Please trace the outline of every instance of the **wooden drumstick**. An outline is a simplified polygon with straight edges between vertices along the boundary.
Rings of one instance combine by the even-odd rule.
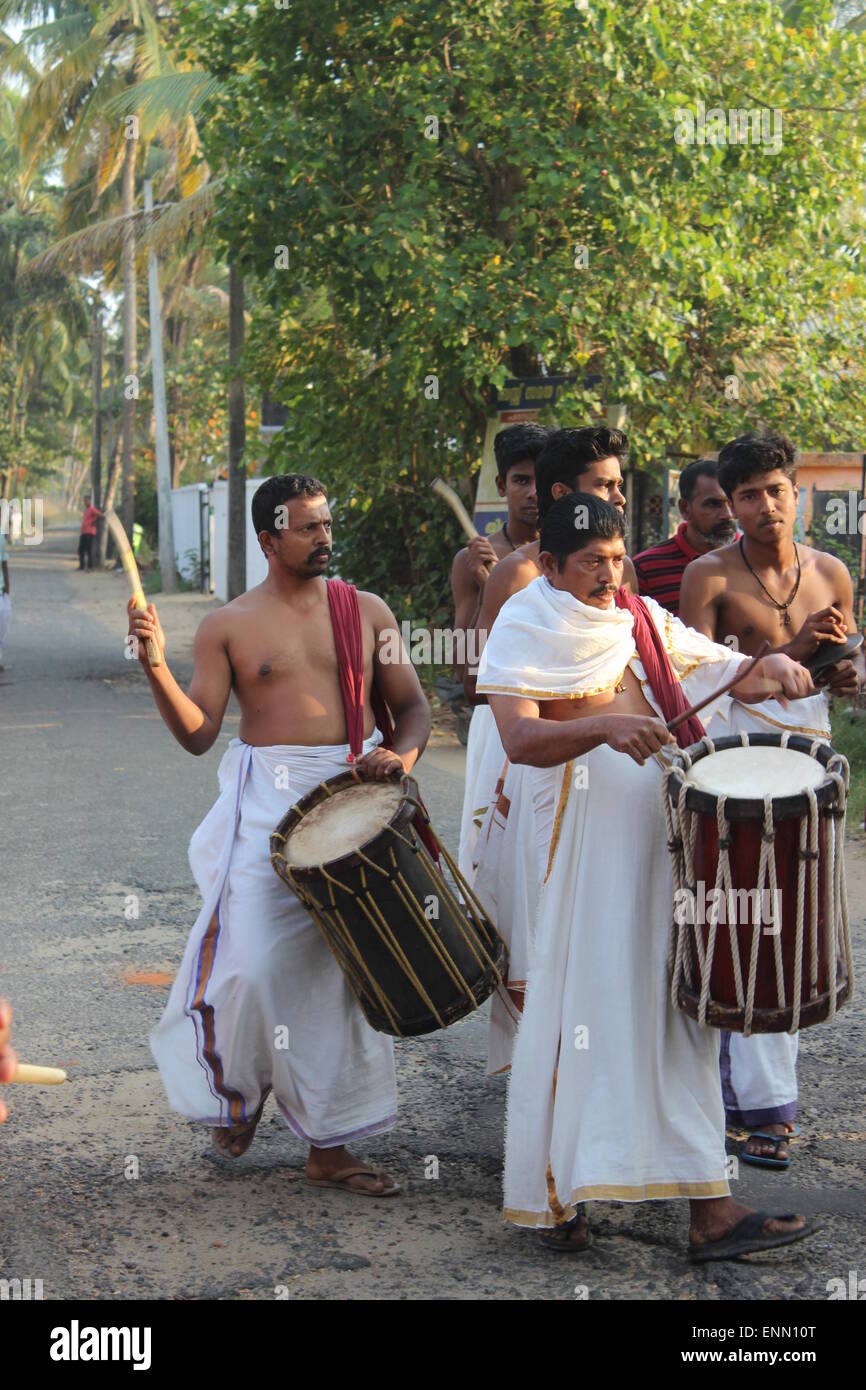
[[[437,478],[431,484],[432,489],[450,506],[462,527],[468,539],[476,538],[479,534],[462,502],[454,490],[441,479]]]
[[[147,604],[133,550],[121,521],[113,509],[107,509],[105,516],[106,522],[117,547],[123,567],[129,581],[135,608],[139,610],[146,610]],[[156,641],[148,639],[145,646],[150,666],[155,668],[161,665],[161,655]]]
[[[60,1084],[68,1080],[67,1072],[60,1068],[46,1067],[19,1063],[10,1084],[22,1083],[40,1085],[53,1085]]]
[[[740,667],[735,677],[713,693],[680,714],[666,724],[668,731],[672,733],[694,715],[728,692],[753,670],[758,662],[767,654],[771,646],[770,640],[765,640],[751,660]]]

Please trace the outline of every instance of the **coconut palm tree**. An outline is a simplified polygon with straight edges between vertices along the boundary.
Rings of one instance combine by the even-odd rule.
[[[26,154],[34,162],[56,152],[62,154],[62,172],[67,185],[75,185],[86,168],[92,191],[91,212],[96,210],[105,191],[119,182],[121,191],[124,372],[124,401],[122,457],[123,517],[129,531],[134,518],[134,443],[135,403],[138,396],[135,233],[136,174],[141,152],[170,122],[152,113],[138,112],[137,87],[149,79],[174,75],[178,71],[166,41],[167,13],[151,0],[110,0],[97,8],[72,0],[47,9],[24,0],[0,0],[0,23],[14,18],[28,26],[16,44],[5,38],[0,63],[24,78],[27,86],[18,127]],[[206,167],[196,166],[197,135],[191,115],[172,124],[173,176],[188,191],[207,177]],[[129,103],[125,110],[116,104],[118,97]]]

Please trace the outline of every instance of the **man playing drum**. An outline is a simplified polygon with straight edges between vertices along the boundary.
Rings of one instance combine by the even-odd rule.
[[[590,1243],[581,1203],[590,1200],[639,1201],[683,1196],[691,1202],[690,1252],[695,1261],[726,1258],[799,1240],[811,1230],[804,1217],[750,1212],[730,1198],[725,1168],[724,1115],[718,1081],[718,1038],[671,1005],[667,969],[673,886],[662,800],[662,771],[654,755],[672,740],[664,723],[725,683],[745,658],[687,629],[652,600],[642,601],[620,590],[625,553],[623,518],[613,507],[576,492],[555,503],[542,522],[540,560],[545,573],[503,606],[482,655],[477,688],[488,696],[509,760],[529,766],[533,781],[550,783],[549,802],[556,810],[539,829],[538,853],[544,876],[534,954],[510,1082],[505,1170],[505,1219],[538,1230],[552,1249],[572,1254]],[[740,697],[751,701],[777,690],[794,699],[812,690],[809,674],[785,656],[773,655],[742,681]],[[701,733],[693,717],[677,733],[683,747]]]
[[[719,481],[730,501],[742,534],[739,540],[695,560],[684,570],[679,611],[684,622],[714,640],[751,655],[765,639],[777,650],[800,662],[810,659],[822,644],[842,644],[855,630],[852,579],[844,564],[837,557],[793,541],[798,493],[794,446],[783,435],[745,435],[726,444],[719,454]],[[723,1033],[721,1061],[723,1090],[729,1124],[752,1131],[743,1151],[743,1160],[767,1167],[788,1168],[790,1161],[788,1136],[795,1131],[798,1092],[796,1066],[798,1036],[784,1033],[751,1036]],[[707,726],[711,736],[754,730],[772,732],[782,728],[830,741],[828,697],[822,692],[786,708],[773,699],[747,709],[736,699]],[[857,657],[857,667],[848,659],[828,668],[826,689],[841,696],[856,694],[863,657]]]
[[[213,1127],[214,1144],[226,1157],[241,1157],[251,1142],[270,1089],[288,1126],[308,1144],[307,1182],[377,1198],[398,1192],[394,1179],[359,1162],[343,1147],[349,1142],[390,1129],[396,1121],[396,1085],[391,1038],[370,1029],[317,925],[272,871],[268,837],[289,808],[318,783],[346,770],[351,760],[341,682],[353,636],[363,659],[363,755],[355,765],[363,777],[383,780],[409,772],[425,746],[430,726],[429,707],[410,661],[380,662],[380,639],[392,642],[397,623],[385,603],[372,593],[359,593],[353,619],[340,617],[324,575],[331,555],[331,521],[325,487],[313,478],[290,474],[267,479],[252,498],[252,517],[268,566],[267,580],[204,619],[195,639],[195,669],[188,696],[180,689],[165,661],[155,669],[148,663],[145,641],[153,638],[164,654],[165,639],[155,608],[129,612],[129,627],[159,710],[170,731],[186,751],[201,756],[216,742],[231,691],[240,704],[239,738],[232,740],[220,763],[220,798],[193,837],[189,858],[204,900],[162,1019],[150,1039],[171,1104],[188,1118]],[[383,749],[370,699],[374,681],[395,719],[393,749]]]

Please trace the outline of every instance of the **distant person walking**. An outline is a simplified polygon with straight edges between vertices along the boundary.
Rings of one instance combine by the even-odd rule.
[[[104,512],[92,505],[91,496],[88,492],[84,497],[85,508],[83,516],[78,548],[79,570],[82,571],[86,568],[92,572],[93,566],[93,551],[96,534],[96,520],[104,516]]]
[[[8,632],[11,618],[11,607],[8,560],[4,536],[0,529],[0,670],[4,669],[2,664],[3,648]]]

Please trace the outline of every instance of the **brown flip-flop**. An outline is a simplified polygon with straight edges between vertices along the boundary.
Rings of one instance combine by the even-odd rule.
[[[355,1164],[335,1172],[330,1178],[314,1179],[307,1177],[306,1181],[308,1185],[319,1188],[339,1189],[353,1194],[376,1198],[392,1197],[400,1193],[400,1186],[386,1173],[380,1170],[375,1170],[364,1164]],[[349,1185],[349,1180],[354,1176],[365,1175],[391,1185],[378,1192],[362,1187]]]
[[[592,1235],[588,1222],[584,1239],[580,1241],[570,1240],[570,1232],[574,1230],[585,1214],[582,1210],[578,1210],[572,1218],[566,1222],[558,1224],[552,1228],[536,1231],[536,1239],[554,1253],[568,1255],[575,1255],[583,1253],[591,1247],[593,1242]]]
[[[212,1132],[212,1143],[215,1150],[220,1156],[233,1161],[237,1160],[245,1154],[252,1141],[262,1116],[264,1106],[267,1096],[267,1091],[261,1101],[257,1110],[253,1116],[246,1124],[238,1126],[215,1126]],[[232,1152],[232,1146],[238,1142],[242,1146],[239,1152]],[[227,1138],[225,1143],[220,1143],[220,1136],[225,1134]]]

